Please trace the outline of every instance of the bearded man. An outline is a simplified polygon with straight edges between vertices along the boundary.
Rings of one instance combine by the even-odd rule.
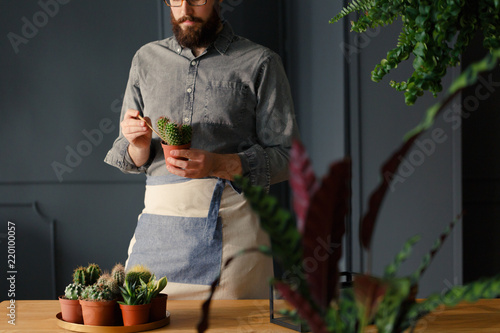
[[[174,36],[144,45],[134,56],[122,107],[120,133],[104,161],[126,173],[146,173],[145,207],[139,217],[136,229],[130,244],[126,266],[145,265],[158,277],[166,276],[169,282],[164,292],[174,299],[200,299],[206,297],[211,283],[221,274],[220,284],[215,295],[218,299],[263,298],[268,296],[268,279],[273,276],[272,260],[259,254],[248,254],[236,260],[226,269],[222,270],[224,261],[244,249],[269,244],[268,236],[259,228],[259,219],[242,194],[232,183],[234,175],[244,175],[254,184],[269,189],[270,185],[288,179],[288,155],[292,140],[298,136],[289,85],[279,56],[270,50],[234,34],[230,24],[220,18],[221,0],[164,0],[171,10],[171,19]],[[175,123],[191,125],[193,130],[191,150],[174,150],[168,160],[172,165],[166,166],[160,138],[153,134],[148,125],[165,116]]]

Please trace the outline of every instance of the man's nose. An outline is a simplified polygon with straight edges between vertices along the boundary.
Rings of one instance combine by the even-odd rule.
[[[192,6],[189,4],[187,0],[183,0],[181,6],[181,15],[183,16],[187,15],[191,15],[192,14],[194,10]]]

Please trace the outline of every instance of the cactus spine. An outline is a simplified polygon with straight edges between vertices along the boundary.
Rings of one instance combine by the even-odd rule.
[[[190,144],[192,137],[192,129],[191,125],[186,124],[182,125],[182,126],[170,121],[171,120],[165,117],[160,117],[157,121],[158,132],[161,136],[163,142],[169,145],[181,145]]]

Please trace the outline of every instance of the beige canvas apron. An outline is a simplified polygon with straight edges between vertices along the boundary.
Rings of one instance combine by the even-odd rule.
[[[235,191],[229,182],[212,178],[161,182],[148,182],[146,186],[145,207],[139,218],[138,225],[129,246],[127,268],[140,263],[150,268],[159,277],[163,274],[167,276],[168,284],[163,292],[169,294],[169,299],[206,299],[209,293],[210,284],[217,276],[226,260],[244,249],[253,248],[260,245],[269,245],[269,238],[259,225],[259,218],[253,211],[244,196]],[[214,296],[217,299],[235,299],[268,298],[269,288],[269,279],[273,276],[272,259],[259,253],[249,253],[234,259],[229,266],[222,270],[220,283]]]

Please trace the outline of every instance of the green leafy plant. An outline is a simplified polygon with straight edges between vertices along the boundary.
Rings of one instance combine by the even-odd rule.
[[[414,72],[406,81],[397,82],[391,81],[390,85],[398,91],[404,91],[406,104],[413,105],[418,97],[423,95],[424,91],[430,91],[435,97],[442,89],[441,82],[448,68],[459,65],[461,55],[469,44],[469,41],[479,32],[483,34],[483,47],[491,52],[500,48],[500,0],[480,0],[476,1],[456,0],[437,0],[433,1],[425,0],[406,1],[388,0],[354,0],[336,16],[330,20],[330,24],[336,22],[353,12],[363,13],[357,21],[352,21],[352,31],[360,33],[368,29],[391,24],[399,17],[402,22],[402,28],[395,48],[387,52],[387,57],[378,64],[372,72],[371,77],[373,81],[379,82],[402,62],[412,58]]]
[[[152,288],[151,286],[152,292],[152,298],[153,298],[157,297],[162,290],[166,287],[167,283],[168,282],[166,277],[163,277],[160,279],[155,283],[154,282]],[[154,275],[153,277],[153,282],[154,280]]]
[[[173,145],[178,146],[188,144],[191,142],[192,136],[192,127],[186,124],[180,125],[170,121],[171,120],[165,117],[160,117],[156,122],[159,134],[163,142],[169,145]]]
[[[166,286],[167,282],[167,278],[163,277],[157,282],[155,276],[153,273],[147,283],[140,279],[134,280],[130,279],[126,279],[123,287],[120,287],[121,293],[123,300],[118,302],[119,304],[130,305],[135,305],[146,304],[150,303],[152,298],[156,297],[159,293]]]
[[[398,333],[415,326],[419,320],[441,305],[453,306],[462,301],[476,301],[481,298],[492,298],[500,295],[500,275],[476,281],[464,286],[454,286],[444,293],[432,294],[420,303],[415,300],[420,280],[455,225],[461,219],[460,215],[448,225],[430,250],[422,259],[420,264],[411,275],[399,277],[397,273],[401,265],[409,256],[419,237],[415,236],[406,241],[402,249],[385,269],[383,276],[372,276],[368,271],[355,277],[352,288],[339,289],[339,261],[341,257],[342,241],[345,231],[345,218],[348,208],[350,173],[350,160],[346,159],[332,164],[328,173],[321,181],[317,181],[304,147],[296,141],[292,147],[290,159],[290,182],[294,197],[293,202],[297,223],[293,219],[292,214],[278,205],[277,199],[267,194],[263,188],[251,185],[248,179],[237,177],[236,182],[260,217],[261,226],[270,236],[273,248],[262,247],[242,252],[258,251],[273,256],[281,265],[285,272],[294,272],[293,277],[287,274],[270,282],[295,309],[285,313],[298,321],[305,321],[312,331],[318,333],[334,332],[341,333],[362,332],[366,324],[374,324],[380,333]],[[423,121],[405,137],[403,144],[393,153],[381,167],[381,182],[370,196],[368,208],[360,223],[359,237],[361,245],[371,259],[371,243],[378,215],[388,189],[399,166],[417,138],[429,128],[438,114],[462,89],[475,83],[480,73],[494,68],[500,60],[500,50],[494,50],[482,60],[469,66],[452,84],[445,95],[445,99],[428,109]],[[198,326],[198,332],[203,332],[208,328],[209,306],[219,280],[215,280],[211,287],[211,294],[202,307],[203,315]],[[330,244],[327,257],[316,261],[315,270],[305,270],[303,263],[314,257],[314,251],[323,244]],[[225,267],[236,258],[231,258],[225,263]]]

